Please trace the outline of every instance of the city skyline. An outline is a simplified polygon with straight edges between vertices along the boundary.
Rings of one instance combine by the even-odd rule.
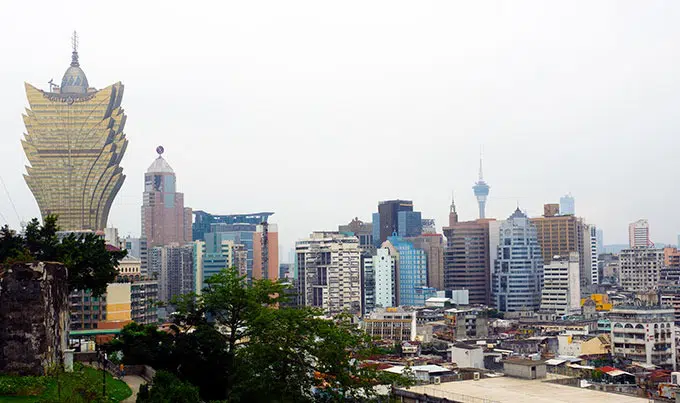
[[[678,66],[674,44],[662,40],[673,35],[672,22],[680,13],[677,5],[641,10],[623,5],[613,17],[605,5],[589,9],[591,16],[578,15],[579,5],[521,7],[492,13],[478,28],[462,20],[448,21],[446,15],[485,15],[484,6],[435,4],[431,9],[412,10],[395,3],[385,19],[370,19],[384,10],[373,4],[364,17],[352,15],[351,8],[336,10],[340,16],[325,15],[320,5],[304,5],[327,25],[312,25],[295,12],[275,5],[264,13],[272,26],[248,26],[234,16],[257,12],[248,5],[226,6],[231,14],[222,28],[173,29],[180,17],[165,9],[159,31],[168,33],[168,41],[153,41],[134,25],[153,15],[149,5],[129,13],[131,30],[107,33],[95,19],[85,17],[99,6],[74,10],[56,31],[47,12],[30,26],[0,23],[0,35],[22,39],[0,44],[0,50],[14,61],[0,67],[0,84],[7,90],[0,103],[0,157],[3,161],[2,179],[15,205],[17,214],[3,191],[0,197],[0,221],[18,229],[19,223],[41,214],[21,176],[26,160],[19,145],[22,136],[21,107],[27,105],[21,83],[30,82],[44,90],[63,68],[71,29],[81,32],[80,55],[90,86],[100,89],[119,79],[125,84],[126,133],[129,143],[123,163],[127,178],[112,207],[108,225],[120,228],[120,235],[139,235],[139,209],[145,165],[158,143],[167,147],[189,207],[222,214],[275,210],[284,250],[314,230],[330,230],[356,216],[368,223],[377,201],[398,198],[412,200],[425,217],[435,218],[439,232],[446,223],[452,188],[461,222],[477,218],[477,204],[469,189],[476,177],[478,145],[485,144],[485,180],[494,186],[486,205],[486,217],[504,218],[519,204],[531,216],[540,216],[542,205],[572,192],[578,205],[578,214],[605,231],[605,244],[626,244],[627,223],[647,217],[654,242],[674,243],[680,228],[680,218],[672,214],[676,190],[668,189],[669,197],[651,200],[648,196],[663,183],[656,173],[675,170],[671,151],[677,148],[673,107],[680,84],[673,74]],[[369,166],[395,166],[413,152],[411,168],[364,184],[365,166],[349,163],[360,148],[383,148]],[[300,198],[291,191],[301,171],[314,182],[323,180],[324,163],[347,170],[335,187],[323,188]],[[248,174],[224,174],[218,186],[207,186],[210,172],[224,172],[225,162],[248,167]],[[282,14],[300,24],[269,45]],[[575,24],[562,27],[573,35],[560,37],[547,25],[559,21],[565,11]],[[332,46],[322,51],[306,35],[312,28]],[[225,43],[226,51],[212,52],[209,46],[221,37],[246,39]],[[519,158],[507,148],[531,147],[530,158]],[[437,53],[445,40],[461,37],[470,38],[445,47],[453,50]],[[639,157],[647,170],[632,171],[627,161]],[[104,50],[120,46],[125,58],[113,58]],[[420,32],[414,39],[399,30],[405,24]],[[375,44],[383,45],[379,57],[370,57]],[[650,50],[639,37],[659,44]],[[25,14],[24,5],[13,5],[16,14]],[[668,90],[662,96],[654,90],[661,84]],[[631,76],[638,77],[636,87],[630,88]],[[263,30],[257,37],[249,35],[255,28]],[[395,103],[392,98],[419,100]],[[353,22],[358,29],[345,36]],[[321,58],[308,50],[312,43]],[[499,53],[498,42],[509,47]],[[579,82],[579,96],[571,89]],[[550,153],[559,143],[560,154]],[[518,66],[512,64],[521,50]],[[461,65],[460,52],[468,54]],[[616,42],[608,30],[618,33]],[[515,99],[519,90],[526,98]],[[639,186],[632,193],[629,183]],[[133,10],[123,2],[123,11]],[[645,108],[640,99],[654,107]]]

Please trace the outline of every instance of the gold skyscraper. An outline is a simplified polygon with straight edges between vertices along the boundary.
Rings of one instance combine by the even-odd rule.
[[[126,150],[127,141],[123,132],[126,117],[121,106],[124,86],[119,82],[100,90],[90,87],[84,71],[80,68],[77,49],[77,37],[74,32],[72,60],[62,79],[60,87],[50,82],[50,91],[39,90],[26,82],[25,87],[30,107],[23,116],[26,132],[22,144],[30,166],[26,167],[27,173],[24,177],[37,202],[43,217],[49,214],[59,215],[58,223],[62,230],[101,230],[105,228],[112,203],[124,181],[125,177],[119,164]]]

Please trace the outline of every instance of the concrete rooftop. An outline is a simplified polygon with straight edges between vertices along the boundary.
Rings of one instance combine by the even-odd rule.
[[[477,401],[464,398],[471,397],[502,403],[530,402],[535,403],[565,403],[582,402],[605,403],[648,403],[648,399],[632,397],[619,394],[601,392],[588,389],[543,382],[542,380],[526,380],[508,377],[499,377],[497,378],[485,378],[477,381],[473,380],[443,383],[439,385],[412,386],[408,391],[419,393],[424,393],[430,396],[447,398],[451,400],[468,401]]]

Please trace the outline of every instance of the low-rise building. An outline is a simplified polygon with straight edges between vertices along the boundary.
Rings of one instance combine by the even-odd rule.
[[[610,311],[608,317],[611,322],[612,355],[625,358],[635,361],[661,366],[667,368],[676,368],[676,356],[675,327],[674,323],[675,313],[674,309],[668,307],[640,306],[617,306]]]
[[[416,311],[407,311],[397,308],[386,308],[386,309],[373,312],[365,317],[361,323],[362,329],[375,340],[386,340],[398,342],[405,341],[415,341],[417,332],[416,325]]]
[[[539,361],[523,359],[509,359],[504,361],[503,362],[503,370],[506,375],[524,379],[541,379],[546,377],[547,369],[544,361]]]
[[[463,339],[478,338],[483,338],[488,336],[488,317],[486,308],[476,307],[469,308],[459,308],[449,309],[444,312],[444,316],[446,324],[452,327],[452,331],[455,338],[459,340]]]
[[[484,369],[484,352],[482,346],[476,345],[470,345],[462,343],[453,343],[450,347],[451,362],[456,363],[459,368],[475,368]]]

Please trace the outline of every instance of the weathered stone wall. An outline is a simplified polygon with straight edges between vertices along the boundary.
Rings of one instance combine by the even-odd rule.
[[[67,341],[69,324],[67,270],[64,266],[58,263],[22,263],[0,266],[0,373],[9,373],[23,375],[41,375],[50,365],[63,363],[63,352],[67,347]]]

